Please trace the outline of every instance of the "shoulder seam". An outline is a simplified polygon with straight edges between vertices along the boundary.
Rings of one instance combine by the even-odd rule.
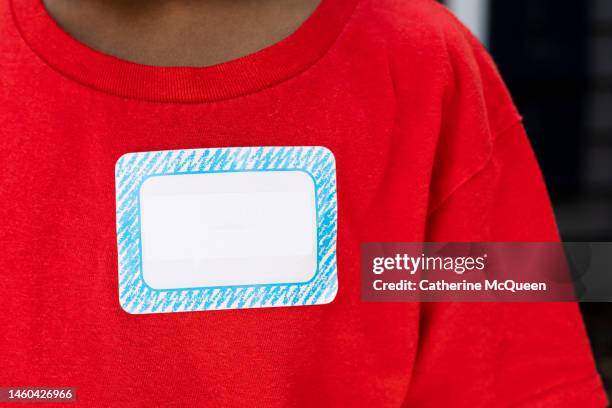
[[[517,126],[522,125],[523,121],[521,116],[511,122],[501,127],[499,131],[494,132],[492,135],[492,146],[487,157],[477,169],[467,176],[447,193],[447,194],[428,210],[427,215],[429,217],[438,210],[461,189],[472,180],[484,171],[488,167],[492,160],[495,152],[495,142],[501,139]]]

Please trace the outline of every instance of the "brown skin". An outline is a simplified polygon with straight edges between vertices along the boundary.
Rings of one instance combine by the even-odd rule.
[[[97,50],[127,60],[152,66],[206,66],[228,61],[252,53],[275,43],[290,35],[314,10],[321,0],[122,0],[43,0],[48,12],[60,26],[78,40]]]

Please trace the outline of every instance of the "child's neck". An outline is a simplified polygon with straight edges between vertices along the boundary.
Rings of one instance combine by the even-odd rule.
[[[256,51],[279,41],[290,34],[313,12],[320,0],[208,0],[204,1],[186,0],[44,0],[47,9],[60,26],[80,41],[102,52],[135,62],[158,66],[204,66],[224,62]]]

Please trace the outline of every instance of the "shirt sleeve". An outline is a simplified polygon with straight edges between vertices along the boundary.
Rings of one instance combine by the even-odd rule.
[[[605,407],[607,402],[594,362],[578,306],[573,303],[422,303],[420,307],[419,344],[405,406],[416,407],[464,406]],[[449,67],[453,81],[449,88],[432,181],[426,240],[433,242],[473,241],[484,242],[516,241],[521,242],[559,241],[558,232],[545,185],[519,116],[493,63],[484,48],[457,22],[450,30],[456,30],[448,41]]]

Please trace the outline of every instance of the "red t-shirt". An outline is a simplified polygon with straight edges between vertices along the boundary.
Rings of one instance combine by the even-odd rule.
[[[0,1],[0,216],[0,279],[0,386],[76,386],[79,403],[88,406],[360,406],[369,407],[426,406],[602,406],[606,403],[576,304],[363,303],[360,299],[359,246],[363,241],[551,241],[559,238],[541,175],[512,102],[487,53],[445,9],[430,0],[325,0],[295,33],[271,47],[237,60],[205,68],[158,68],[129,63],[92,50],[66,35],[47,15],[39,0]],[[115,220],[114,164],[126,152],[233,146],[293,146],[323,145],[335,153],[337,170],[339,292],[331,305],[138,315],[124,313],[118,302]]]

